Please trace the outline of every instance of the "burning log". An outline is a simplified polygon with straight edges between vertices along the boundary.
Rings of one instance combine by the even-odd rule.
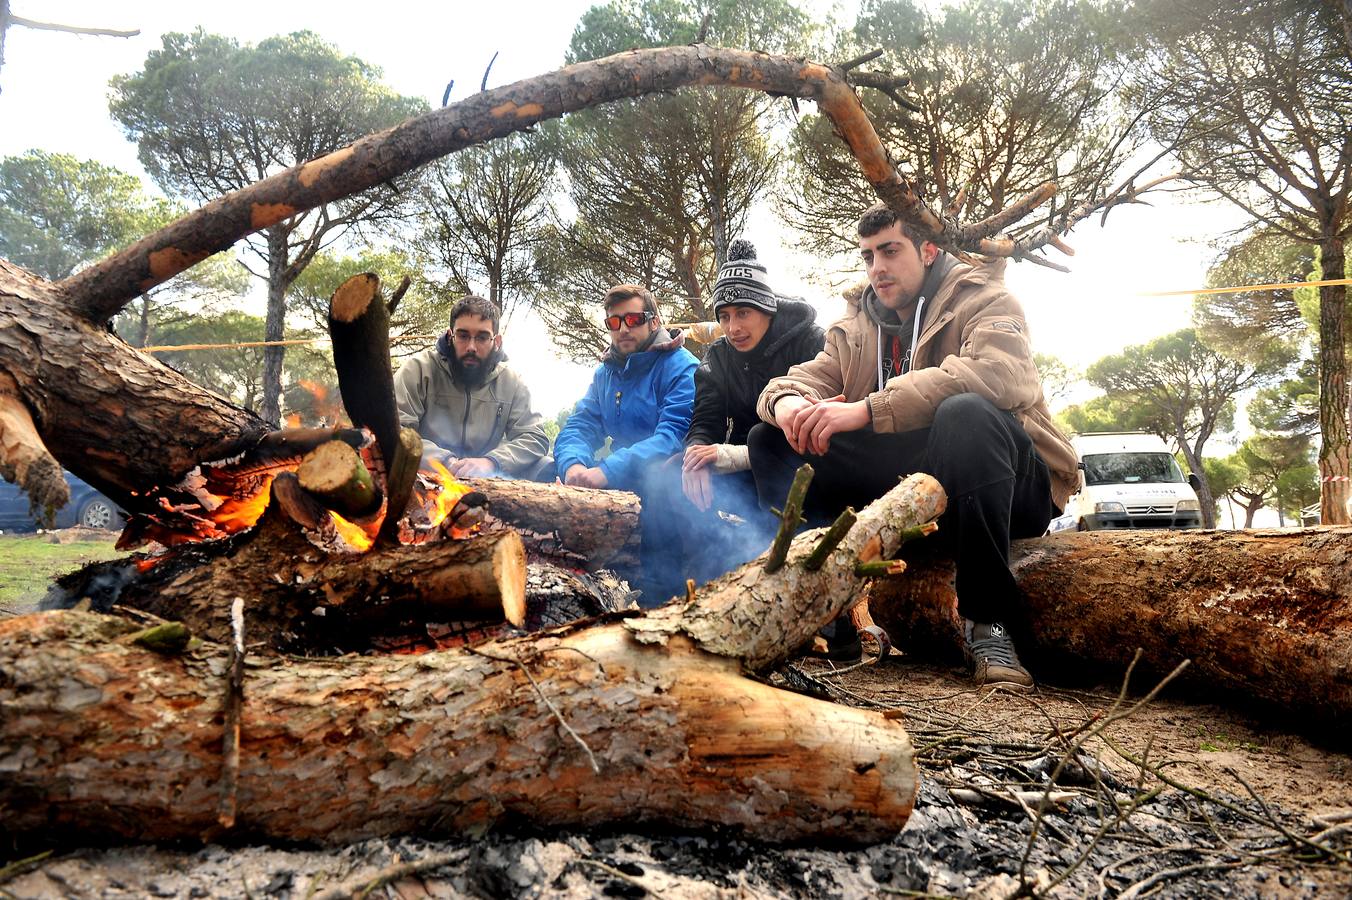
[[[342,441],[331,441],[321,445],[305,456],[296,472],[300,487],[322,499],[325,506],[348,518],[368,516],[378,510],[381,498],[370,473],[356,451]]]
[[[1168,531],[1069,533],[1014,543],[1011,560],[1026,601],[1014,627],[1022,660],[1036,673],[1084,678],[1086,671],[1118,679],[1139,646],[1147,669],[1164,674],[1184,658],[1193,660],[1180,682],[1193,684],[1208,699],[1251,709],[1255,703],[1318,728],[1322,737],[1352,733],[1352,591],[1347,548],[1352,528],[1324,528],[1283,531]],[[904,578],[875,582],[870,601],[872,613],[899,646],[919,654],[957,660],[960,642],[951,562],[917,558]]]
[[[780,572],[764,573],[764,557],[701,590],[693,601],[511,640],[417,656],[310,659],[250,658],[241,720],[235,818],[240,835],[328,843],[407,831],[479,832],[503,821],[524,821],[550,826],[726,826],[770,842],[818,839],[871,843],[896,835],[911,811],[917,787],[911,747],[902,725],[881,715],[783,692],[741,674],[775,666],[859,597],[853,562],[872,536],[890,553],[902,528],[937,516],[945,502],[936,482],[916,475],[861,512],[857,524],[816,572],[803,567],[821,535],[811,531],[795,541]],[[222,766],[220,714],[225,652],[212,642],[165,659],[123,639],[134,626],[86,612],[41,613],[0,623],[0,753],[7,775],[0,783],[0,826],[13,835],[62,833],[87,839],[196,840],[215,826]]]
[[[519,535],[507,530],[458,540],[394,548],[363,554],[330,552],[312,543],[300,529],[316,519],[331,531],[333,519],[299,491],[294,475],[278,476],[271,504],[255,528],[225,541],[188,545],[142,572],[135,571],[141,563],[125,560],[96,564],[57,581],[66,602],[88,595],[101,610],[119,604],[185,623],[197,636],[223,643],[229,639],[229,609],[234,596],[245,596],[251,639],[275,652],[360,651],[368,649],[371,636],[409,617],[431,622],[468,620],[522,624],[525,617],[525,552]]]
[[[368,428],[375,437],[385,468],[386,513],[380,527],[380,541],[387,546],[398,543],[399,522],[408,507],[421,456],[421,441],[416,432],[400,428],[393,384],[393,371],[389,350],[389,307],[382,298],[379,278],[373,273],[364,273],[348,278],[331,297],[328,321],[335,364],[344,406],[354,425]]]

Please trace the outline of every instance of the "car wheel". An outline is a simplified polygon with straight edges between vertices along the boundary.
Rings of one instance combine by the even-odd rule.
[[[91,528],[108,529],[119,527],[121,523],[121,518],[111,501],[104,497],[96,496],[85,501],[80,508],[76,521],[79,526]]]
[[[1077,523],[1076,530],[1079,532],[1085,532],[1090,530],[1085,520],[1080,518]]]

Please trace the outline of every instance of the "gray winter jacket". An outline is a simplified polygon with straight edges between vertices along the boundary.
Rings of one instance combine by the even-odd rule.
[[[543,417],[532,410],[528,389],[519,376],[500,361],[483,383],[472,389],[455,382],[448,360],[434,346],[406,359],[395,374],[395,392],[401,426],[415,428],[423,439],[423,459],[454,457],[487,457],[504,474],[518,476],[528,473],[549,451],[549,440],[543,428]]]

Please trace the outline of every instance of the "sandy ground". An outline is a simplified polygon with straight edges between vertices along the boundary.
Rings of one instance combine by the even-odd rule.
[[[340,848],[248,847],[65,849],[0,879],[0,889],[15,897],[354,897],[383,871],[402,862],[422,870],[380,880],[370,897],[736,897],[1013,896],[1024,886],[1056,896],[1352,897],[1352,760],[1335,746],[1321,746],[1243,713],[1165,694],[1142,708],[1130,709],[1153,684],[1135,685],[1124,703],[1116,704],[1119,686],[1044,687],[1027,694],[973,690],[959,672],[895,659],[833,676],[827,663],[801,661],[791,675],[802,689],[829,692],[836,701],[888,709],[907,724],[925,775],[917,809],[906,829],[888,843],[865,848],[785,848],[752,843],[731,835],[501,833],[457,841],[426,841],[413,837],[368,841]],[[1059,775],[1069,799],[1045,815],[1002,795],[1009,789],[1046,790],[1046,776],[1065,757],[1075,761]],[[1162,784],[1160,773],[1180,786]]]

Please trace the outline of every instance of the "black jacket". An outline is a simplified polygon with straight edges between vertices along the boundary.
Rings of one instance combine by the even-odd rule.
[[[746,444],[748,431],[760,421],[756,412],[757,398],[770,379],[785,374],[792,365],[814,358],[824,347],[824,330],[815,324],[816,311],[806,301],[781,298],[767,333],[756,347],[745,353],[737,351],[723,336],[711,344],[695,374],[695,405],[685,444]]]

